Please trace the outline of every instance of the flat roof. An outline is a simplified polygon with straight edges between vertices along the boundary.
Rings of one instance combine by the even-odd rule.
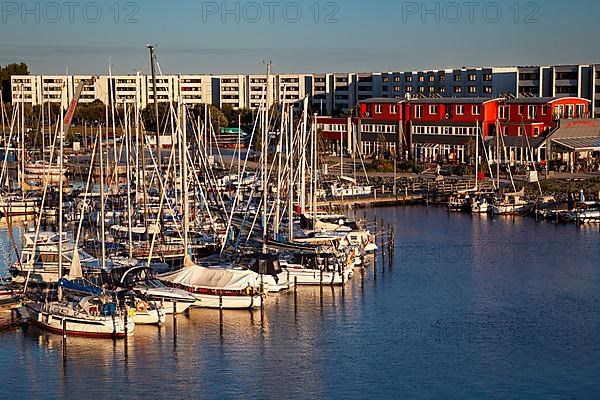
[[[480,97],[466,98],[458,98],[454,97],[452,98],[427,98],[411,99],[408,103],[417,104],[483,104],[489,102],[503,100],[499,98],[484,98]]]
[[[568,96],[566,97],[521,97],[513,99],[506,101],[506,104],[545,104],[554,102],[560,100],[571,99],[589,101],[589,100],[583,98],[577,97]]]
[[[369,99],[362,100],[358,103],[365,104],[381,104],[379,103],[388,104],[398,104],[405,101],[404,99],[390,98],[371,98]]]
[[[579,138],[562,138],[552,139],[552,142],[571,150],[576,151],[600,151],[600,137],[583,137]]]

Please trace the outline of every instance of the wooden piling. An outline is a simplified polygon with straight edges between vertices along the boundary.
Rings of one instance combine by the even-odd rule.
[[[178,346],[177,345],[177,302],[173,300],[173,339],[174,347]]]
[[[62,322],[62,346],[63,364],[66,368],[67,356],[67,341],[66,318],[63,317]]]

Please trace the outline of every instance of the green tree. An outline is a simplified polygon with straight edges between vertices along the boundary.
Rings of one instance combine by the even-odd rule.
[[[217,134],[219,133],[221,128],[228,127],[229,121],[225,114],[217,107],[209,104],[208,108],[208,112],[210,116],[211,123],[214,130]],[[205,105],[196,105],[192,111],[196,118],[200,117],[201,121],[205,121]]]
[[[160,132],[165,132],[167,127],[170,123],[170,118],[168,118],[170,111],[172,106],[174,110],[177,110],[177,103],[159,102],[158,105],[158,111],[160,127]],[[156,121],[154,103],[149,103],[142,111],[141,116],[146,130],[149,131],[156,132]]]
[[[2,98],[5,103],[9,103],[12,102],[11,87],[11,77],[14,75],[29,75],[30,73],[27,64],[23,63],[13,63],[7,65],[0,68],[0,82],[2,90]]]

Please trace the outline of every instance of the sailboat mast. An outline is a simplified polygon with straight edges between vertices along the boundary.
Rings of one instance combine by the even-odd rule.
[[[306,149],[307,127],[308,105],[308,97],[306,97],[304,101],[303,120],[302,124],[301,143],[300,142],[301,160],[300,193],[299,193],[301,212],[304,215],[306,211],[305,203],[306,197]]]
[[[157,92],[156,71],[155,61],[154,46],[148,44],[147,47],[149,48],[150,56],[151,72],[153,83],[153,94],[154,108],[156,128],[155,136],[156,140],[156,149],[158,168],[160,172],[162,165],[161,161],[160,140],[160,122],[158,112],[158,96]]]
[[[127,110],[127,105],[125,101],[123,104],[124,111],[125,127],[124,137],[126,148],[126,155],[125,159],[126,165],[127,189],[127,206],[128,228],[129,250],[128,254],[130,259],[134,258],[133,257],[133,244],[132,227],[133,229],[132,220],[131,187],[130,183],[131,179],[130,172],[130,133],[129,114]]]
[[[104,170],[103,157],[102,134],[102,128],[101,124],[99,128],[100,130],[99,150],[100,170],[100,214],[101,230],[100,234],[101,242],[101,254],[102,258],[101,261],[103,270],[106,270],[106,257],[105,234],[105,220],[104,216],[105,208],[104,185]]]
[[[263,172],[262,182],[263,190],[263,240],[262,251],[265,255],[267,251],[266,243],[268,231],[267,225],[268,221],[267,193],[268,189],[268,157],[267,153],[268,149],[268,140],[270,99],[269,95],[270,85],[271,67],[272,63],[269,61],[267,64],[266,87],[264,120],[262,136],[262,150]]]
[[[479,183],[479,131],[479,123],[477,120],[476,127],[476,146],[475,167],[475,190],[478,191]]]
[[[63,229],[63,187],[64,183],[63,165],[64,159],[63,155],[64,149],[64,117],[62,107],[61,109],[61,132],[59,152],[59,200],[58,204],[59,210],[59,218],[58,223],[59,227],[58,264],[58,272],[59,280],[63,275],[63,247],[62,243]],[[62,297],[60,292],[59,294],[59,298]],[[78,251],[75,248],[74,251]]]
[[[294,121],[294,117],[293,106],[290,106],[289,125],[288,129],[289,129],[288,143],[286,149],[288,154],[289,164],[288,173],[289,171],[288,184],[288,203],[289,201],[288,210],[288,239],[291,243],[293,240],[293,213],[294,191],[294,148],[293,143]]]
[[[182,163],[182,168],[183,172],[182,177],[183,197],[184,225],[184,246],[186,254],[188,254],[189,238],[189,203],[188,193],[189,187],[188,187],[187,142],[187,109],[185,105],[182,105],[182,154],[179,156]]]
[[[21,85],[21,188],[24,188],[25,178],[25,115],[24,111],[25,101],[23,93],[24,93],[24,85]],[[25,194],[24,190],[22,190],[23,200]],[[61,143],[62,145],[62,140]]]

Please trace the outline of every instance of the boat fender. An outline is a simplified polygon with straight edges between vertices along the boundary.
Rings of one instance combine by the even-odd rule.
[[[141,300],[139,300],[136,304],[136,311],[142,313],[146,312],[147,310],[147,303]]]

